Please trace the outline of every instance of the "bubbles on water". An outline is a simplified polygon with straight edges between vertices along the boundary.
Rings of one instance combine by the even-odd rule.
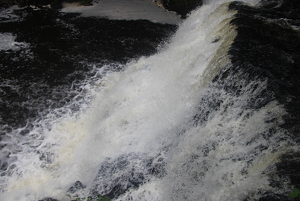
[[[1,135],[1,156],[0,154],[2,183],[1,190],[8,189],[22,188],[31,180],[26,175],[27,173],[31,177],[36,177],[39,173],[43,178],[36,181],[39,183],[45,183],[50,178],[48,171],[56,166],[54,163],[58,154],[55,150],[58,146],[64,143],[63,131],[55,135],[56,130],[54,124],[58,128],[63,119],[67,119],[71,117],[76,118],[76,112],[84,111],[89,106],[89,102],[93,99],[94,95],[102,89],[105,85],[105,75],[120,69],[122,65],[113,63],[109,65],[104,65],[91,64],[91,69],[87,74],[87,79],[82,81],[73,82],[71,88],[59,88],[46,89],[50,91],[51,99],[47,100],[47,96],[41,96],[37,99],[28,100],[28,104],[35,109],[39,111],[38,117],[33,121],[20,128],[16,129],[4,125],[2,131],[6,131]],[[19,182],[15,187],[8,185],[8,181],[11,181],[15,179]],[[42,109],[41,105],[45,101],[49,101],[49,108]],[[15,89],[18,90],[16,84],[11,84]],[[36,89],[33,85],[32,90]],[[53,104],[57,107],[51,107]],[[58,103],[61,107],[56,106]],[[40,92],[36,91],[37,95]],[[50,192],[49,196],[52,196]],[[56,98],[52,96],[57,96]]]
[[[0,37],[0,51],[2,50],[6,51],[9,50],[13,50],[13,51],[28,47],[28,44],[20,42],[15,42],[15,39],[16,37],[9,33],[2,34],[1,32]]]
[[[252,72],[254,66],[248,65],[245,72],[240,66],[233,66],[228,55],[228,49],[236,35],[234,27],[229,24],[235,12],[228,12],[228,3],[220,6],[205,6],[201,11],[195,11],[165,48],[156,55],[128,63],[125,70],[120,64],[88,64],[90,71],[83,74],[88,78],[83,81],[75,80],[70,88],[55,88],[51,93],[59,100],[69,99],[60,106],[48,110],[29,126],[9,131],[15,135],[8,134],[3,136],[2,145],[2,173],[3,189],[7,190],[3,197],[17,200],[26,193],[28,197],[22,199],[35,200],[48,198],[68,200],[90,196],[106,195],[117,200],[231,200],[257,199],[268,192],[286,192],[288,180],[279,180],[275,175],[282,156],[296,152],[295,143],[288,137],[288,131],[281,127],[284,123],[283,116],[288,112],[274,97],[274,92],[267,89],[268,80],[258,73]],[[285,182],[283,186],[270,185],[272,180]]]

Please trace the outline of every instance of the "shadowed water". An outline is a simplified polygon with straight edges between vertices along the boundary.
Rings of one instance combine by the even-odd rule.
[[[205,2],[203,6],[195,11],[181,24],[167,43],[161,43],[177,27],[166,25],[154,25],[146,21],[132,22],[79,17],[75,14],[64,14],[65,18],[57,20],[77,33],[74,38],[87,34],[79,31],[89,29],[89,39],[100,31],[96,25],[101,22],[121,26],[126,36],[122,41],[136,41],[136,43],[126,43],[122,49],[118,33],[105,29],[106,34],[99,39],[102,43],[93,42],[85,37],[75,42],[73,37],[65,41],[71,47],[57,58],[65,57],[80,78],[59,85],[54,81],[54,86],[70,86],[70,83],[77,84],[74,93],[78,98],[49,109],[47,113],[33,117],[34,121],[23,135],[23,128],[13,127],[3,135],[1,152],[3,164],[2,173],[2,200],[73,200],[90,197],[95,201],[99,195],[115,200],[258,200],[293,200],[288,194],[299,188],[299,128],[298,124],[299,56],[298,1],[230,2],[223,1]],[[3,55],[27,49],[29,34],[21,41],[6,33],[6,41],[25,42],[22,46],[14,50],[3,50]],[[131,40],[131,26],[162,34],[154,41],[153,35],[133,34]],[[67,66],[50,59],[43,64]],[[92,46],[90,52],[73,51],[78,46],[82,49]],[[110,46],[101,45],[111,39]]]

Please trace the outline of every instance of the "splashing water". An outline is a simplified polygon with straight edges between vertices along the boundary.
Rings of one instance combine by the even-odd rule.
[[[1,179],[2,200],[39,200],[47,198],[62,200],[72,200],[89,196],[106,195],[115,200],[241,200],[249,198],[257,199],[265,192],[279,192],[278,187],[270,185],[270,175],[275,172],[275,165],[284,154],[298,151],[297,145],[289,136],[287,130],[283,128],[284,116],[288,114],[284,106],[274,99],[274,91],[268,91],[268,79],[264,77],[257,79],[248,79],[244,70],[234,70],[229,51],[237,35],[236,26],[232,22],[237,11],[229,9],[230,2],[222,1],[205,2],[202,7],[192,12],[188,18],[182,23],[170,42],[155,55],[138,59],[127,64],[124,71],[107,73],[91,83],[83,83],[84,96],[89,97],[89,102],[83,99],[77,103],[82,108],[76,112],[65,112],[57,117],[55,111],[36,123],[28,135],[20,138],[11,136],[1,140],[10,142],[8,149],[15,151],[10,156],[10,162]],[[248,6],[254,6],[258,1],[251,1]],[[288,191],[285,186],[281,193]],[[62,110],[69,110],[66,105]]]

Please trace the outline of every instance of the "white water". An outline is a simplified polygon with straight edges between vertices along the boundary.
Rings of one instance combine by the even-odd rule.
[[[252,189],[270,189],[267,175],[261,173],[278,161],[278,157],[289,150],[285,148],[288,141],[279,142],[275,139],[284,133],[278,126],[283,122],[281,117],[286,111],[276,102],[271,102],[264,107],[256,110],[244,108],[250,98],[265,88],[265,83],[260,83],[256,90],[237,98],[209,85],[213,76],[223,69],[230,67],[230,61],[226,54],[236,34],[235,29],[229,23],[235,12],[228,12],[228,3],[222,4],[221,0],[205,5],[192,13],[179,29],[168,45],[156,55],[130,63],[124,72],[111,73],[94,84],[85,86],[87,96],[94,97],[90,105],[76,114],[71,114],[55,119],[55,112],[45,120],[37,123],[38,127],[34,128],[26,139],[11,137],[11,149],[18,149],[10,156],[17,158],[12,174],[2,178],[3,192],[0,196],[0,200],[36,200],[49,197],[61,200],[71,200],[67,191],[77,180],[88,186],[77,194],[81,197],[86,197],[91,189],[98,183],[98,191],[105,189],[105,184],[109,185],[113,177],[120,177],[129,170],[121,170],[112,176],[98,176],[98,170],[104,162],[116,160],[120,156],[127,156],[130,163],[129,168],[134,167],[136,171],[143,173],[146,179],[145,184],[130,190],[116,200],[241,200]],[[155,177],[148,174],[140,160],[150,158],[157,158],[158,155],[166,164],[164,177]],[[206,123],[192,124],[193,117],[199,113],[199,107],[204,111],[210,111]],[[276,128],[276,133],[266,140],[260,135],[270,128]],[[219,109],[214,110],[208,107],[210,101],[214,102],[221,100]],[[248,91],[257,83],[252,83],[242,90]],[[269,146],[265,151],[256,150],[260,146]],[[42,152],[47,160],[39,160]],[[243,175],[243,170],[248,171]],[[293,149],[292,143],[289,149]]]
[[[18,42],[16,42],[15,39],[16,37],[11,34],[1,34],[0,32],[0,50],[17,50],[21,48],[27,47],[28,45],[29,44]]]

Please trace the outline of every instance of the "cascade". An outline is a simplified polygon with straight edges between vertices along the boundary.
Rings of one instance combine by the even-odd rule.
[[[209,200],[213,201],[238,200],[289,200],[288,194],[299,186],[299,174],[297,170],[299,155],[298,117],[297,110],[298,87],[299,29],[292,16],[286,14],[283,10],[287,4],[277,1],[268,2],[248,1],[231,2],[221,0],[204,2],[201,7],[193,11],[179,26],[174,35],[153,54],[133,59],[126,63],[110,62],[97,66],[95,62],[89,65],[93,67],[82,82],[72,82],[79,86],[80,90],[74,88],[72,100],[66,104],[59,105],[48,113],[41,113],[42,117],[34,121],[30,127],[12,128],[1,139],[1,162],[8,165],[1,169],[0,200],[73,200],[90,197],[96,201],[98,195],[107,196],[113,200]],[[11,35],[6,34],[2,36],[13,40]],[[28,48],[27,44],[19,47]],[[26,128],[26,134],[21,133]],[[9,47],[5,44],[5,51]]]

